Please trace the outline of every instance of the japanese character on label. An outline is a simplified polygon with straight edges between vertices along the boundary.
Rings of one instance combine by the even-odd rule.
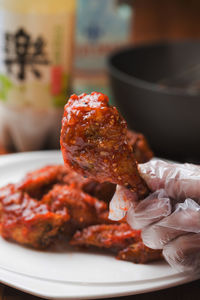
[[[47,65],[51,62],[45,57],[47,56],[44,49],[46,45],[45,41],[43,37],[39,36],[34,40],[32,40],[30,35],[22,28],[20,28],[14,34],[10,33],[5,33],[5,49],[6,57],[4,61],[6,65],[8,73],[13,73],[12,65],[18,65],[18,71],[16,75],[19,80],[24,80],[26,77],[26,66],[31,66],[31,71],[35,77],[40,78],[41,74],[38,67],[40,65]]]

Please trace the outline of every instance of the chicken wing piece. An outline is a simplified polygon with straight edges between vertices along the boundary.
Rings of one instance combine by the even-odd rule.
[[[141,240],[140,231],[134,230],[126,223],[122,223],[120,224],[113,224],[105,225],[105,224],[93,226],[86,228],[81,231],[77,231],[70,242],[71,245],[82,247],[95,247],[108,250],[112,252],[117,253],[117,259],[129,261],[136,263],[145,263],[156,260],[160,260],[162,257],[161,251],[151,249],[145,246]]]
[[[127,133],[127,138],[128,142],[132,147],[133,152],[136,160],[138,163],[144,163],[148,161],[153,157],[153,153],[149,146],[147,141],[143,134],[138,133],[130,130],[128,130]]]
[[[72,245],[83,247],[92,247],[104,248],[116,253],[121,250],[127,247],[131,244],[140,241],[140,231],[133,230],[127,223],[122,223],[120,224],[105,224],[93,226],[86,228],[81,231],[77,231],[70,242],[71,246]]]
[[[55,185],[53,189],[47,194],[43,197],[42,202],[50,206],[52,211],[56,211],[63,210],[63,208],[66,208],[68,212],[70,217],[69,221],[65,225],[64,229],[64,233],[66,236],[71,236],[77,230],[95,224],[108,223],[112,223],[108,218],[108,209],[106,203],[95,198],[87,194],[80,190],[75,189],[71,186],[63,185]]]
[[[144,264],[153,261],[161,260],[162,258],[162,251],[160,250],[151,249],[144,245],[142,241],[139,241],[139,242],[129,245],[128,247],[120,251],[117,255],[117,257],[118,259],[132,262],[140,264]]]
[[[40,249],[45,248],[51,243],[62,227],[67,221],[69,217],[67,210],[64,208],[57,210],[56,209],[52,210],[48,204],[42,203],[32,198],[27,194],[17,189],[15,185],[11,184],[1,189],[0,190],[0,232],[3,238],[31,247]]]
[[[29,196],[37,199],[40,200],[44,194],[48,192],[52,187],[55,184],[63,181],[64,176],[65,176],[67,171],[65,167],[61,165],[50,165],[36,170],[27,174],[22,181],[18,184],[18,189],[29,194]]]
[[[28,173],[20,183],[18,186],[19,189],[29,194],[29,196],[39,200],[52,188],[54,184],[65,184],[72,185],[76,188],[80,189],[94,197],[104,201],[109,202],[114,194],[116,186],[112,183],[106,182],[101,183],[95,180],[89,178],[85,178],[68,167],[61,165],[50,165],[44,167]],[[142,135],[128,130],[128,138],[138,161],[141,162],[145,162],[149,154],[150,156],[151,150],[146,146],[144,147],[139,145],[145,144],[145,140]]]
[[[88,178],[84,178],[82,187],[83,191],[97,198],[106,202],[110,202],[114,194],[116,189],[116,185],[109,182],[105,182],[101,183],[98,182]],[[144,135],[128,130],[127,134],[128,142],[132,148],[135,157],[138,163],[144,163],[148,161],[153,157],[153,153],[149,146],[147,141]],[[76,173],[77,177],[79,175]],[[79,177],[83,178],[84,177],[80,176]]]
[[[132,149],[127,140],[127,125],[125,121],[118,112],[116,108],[108,105],[108,97],[100,93],[93,92],[89,95],[83,94],[79,96],[72,95],[65,107],[62,123],[61,138],[61,148],[65,164],[86,177],[91,178],[100,182],[110,182],[128,187],[138,194],[139,199],[144,198],[148,193],[148,189],[145,183],[139,174],[136,161]]]
[[[65,176],[64,176],[62,181],[58,182],[61,184],[66,184],[74,187],[75,188],[80,189],[84,192],[100,200],[102,200],[106,202],[109,202],[112,198],[114,194],[116,187],[116,185],[108,182],[105,182],[101,183],[95,180],[89,178],[85,178],[71,169],[67,166],[65,166],[66,172]]]
[[[80,189],[94,197],[106,202],[110,201],[115,191],[115,185],[107,182],[101,183],[97,181],[88,178],[84,178],[84,177],[77,173],[67,166],[59,165],[50,165],[45,167],[44,167],[28,173],[24,178],[18,185],[18,189],[25,192],[29,194],[30,197],[40,200],[47,193],[52,189],[55,184],[66,184],[74,187],[75,188]]]
[[[66,167],[66,174],[63,179],[64,182],[69,185],[70,184],[82,190],[92,196],[100,200],[102,200],[108,203],[112,198],[115,192],[116,188],[115,184],[109,182],[105,182],[101,183],[95,180],[89,178],[85,178],[74,171],[68,167]],[[128,130],[127,136],[128,142],[131,146],[136,159],[138,163],[145,163],[153,157],[153,153],[150,148],[144,136],[141,134]]]

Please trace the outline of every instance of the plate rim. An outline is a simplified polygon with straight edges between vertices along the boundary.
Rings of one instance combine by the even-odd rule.
[[[153,286],[148,286],[148,282],[144,285],[148,287],[144,287],[135,289],[135,285],[130,285],[130,288],[126,290],[122,288],[120,291],[119,286],[117,291],[110,292],[106,291],[101,293],[95,292],[88,294],[84,293],[81,297],[76,294],[70,296],[64,295],[54,295],[42,292],[27,286],[25,283],[20,285],[1,278],[2,276],[0,275],[1,282],[6,284],[14,288],[30,294],[38,297],[42,297],[47,299],[58,300],[69,300],[74,299],[72,300],[97,299],[111,298],[113,297],[128,296],[147,293],[161,290],[171,288],[176,286],[185,284],[199,279],[198,276],[185,277],[179,278],[175,281],[169,281],[169,283],[165,283],[158,285]],[[77,286],[69,285],[62,283],[52,283],[57,287],[64,285],[65,286],[79,288],[79,290],[85,286],[83,285]],[[15,274],[15,281],[19,277],[22,279],[26,280],[27,276]],[[0,273],[6,274],[13,274],[13,272],[5,271],[0,268]],[[37,283],[41,281],[43,285],[45,283],[39,279],[35,278],[30,280]],[[47,280],[46,282],[51,285],[53,284]],[[97,290],[96,285],[92,290]],[[111,289],[107,285],[106,290]],[[99,289],[103,289],[102,285]],[[117,287],[114,287],[115,290],[117,289]],[[37,284],[34,285],[37,286]],[[181,274],[176,274],[179,275]]]
[[[40,279],[35,277],[31,277],[26,275],[3,269],[4,268],[0,267],[0,281],[3,283],[15,288],[33,295],[49,299],[58,299],[62,300],[67,299],[97,299],[111,297],[125,296],[139,294],[156,291],[191,282],[199,278],[199,276],[193,276],[187,274],[181,273],[174,274],[156,282],[150,282],[150,280],[140,283],[131,283],[126,284],[122,283],[118,283],[118,287],[112,285],[112,288],[119,291],[110,293],[108,292],[85,295],[79,297],[75,294],[69,297],[67,295],[63,296],[57,296],[38,291],[37,288],[33,289],[24,285],[15,282],[11,282],[8,277],[13,274],[16,279],[20,277],[25,280],[24,281],[28,279],[33,282],[43,282],[44,284],[44,279]],[[19,162],[19,160],[26,158],[26,160],[30,160],[30,158],[38,159],[42,156],[52,156],[58,158],[61,154],[61,150],[47,150],[43,151],[36,151],[16,153],[12,154],[8,154],[0,156],[0,167],[8,164],[12,164],[14,161]],[[59,285],[61,284],[67,286],[74,286],[76,290],[78,286],[79,287],[83,285],[76,283],[75,285],[70,283],[65,283],[55,282],[53,283]],[[97,289],[97,285],[87,285],[87,289],[94,290],[92,289]],[[101,289],[106,289],[111,288],[109,285],[105,286],[102,283],[100,286]],[[51,283],[53,282],[45,278],[46,282]],[[145,289],[137,286],[147,286]],[[124,290],[127,286],[131,287],[126,290]],[[1,273],[5,275],[5,278],[1,274]],[[121,292],[120,289],[120,285],[121,287]],[[55,164],[54,162],[51,164]],[[6,278],[7,273],[7,280]]]

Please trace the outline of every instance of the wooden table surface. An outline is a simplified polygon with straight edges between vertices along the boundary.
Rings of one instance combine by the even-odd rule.
[[[191,283],[183,285],[168,289],[163,290],[156,292],[149,293],[137,295],[127,297],[113,298],[111,299],[115,300],[119,299],[120,300],[124,299],[127,300],[191,300],[195,299],[196,300],[200,299],[200,280],[198,280]],[[39,300],[43,298],[41,298],[35,297],[21,292],[1,284],[0,285],[0,300]]]

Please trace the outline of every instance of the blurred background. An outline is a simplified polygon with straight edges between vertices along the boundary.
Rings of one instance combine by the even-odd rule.
[[[128,122],[129,128],[144,133],[156,156],[181,161],[200,162],[200,36],[200,0],[77,0],[46,0],[42,1],[10,0],[0,0],[0,152],[26,151],[59,148],[59,136],[63,107],[71,93],[78,93],[97,91],[105,93],[110,97],[110,102],[118,107]]]

